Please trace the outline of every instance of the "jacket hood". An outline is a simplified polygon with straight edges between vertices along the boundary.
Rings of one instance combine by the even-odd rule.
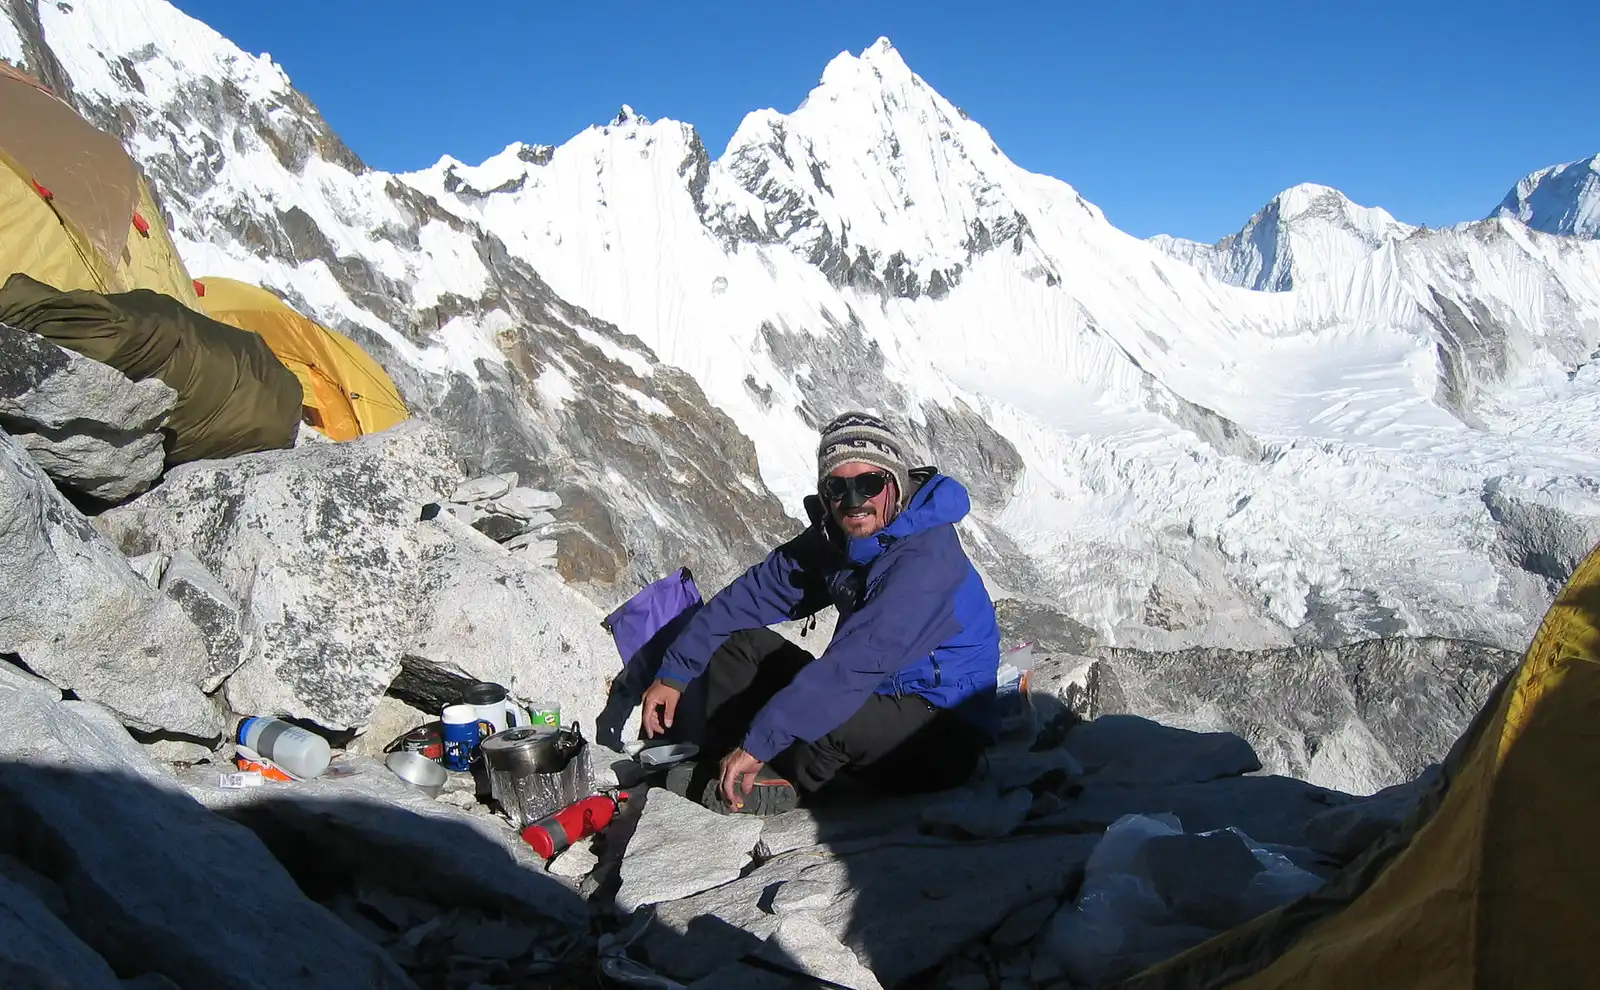
[[[957,523],[970,512],[971,504],[969,493],[962,484],[949,476],[934,473],[914,492],[909,505],[881,532],[898,539],[942,525]]]

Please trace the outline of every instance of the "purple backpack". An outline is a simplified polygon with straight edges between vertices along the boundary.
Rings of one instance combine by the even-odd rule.
[[[683,567],[643,588],[602,620],[616,644],[624,669],[619,680],[640,693],[655,677],[665,652],[685,626],[704,604],[689,568]]]

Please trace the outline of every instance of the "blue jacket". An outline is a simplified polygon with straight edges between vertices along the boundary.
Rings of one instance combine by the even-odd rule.
[[[872,694],[919,694],[937,707],[954,709],[993,738],[999,728],[995,691],[999,654],[999,633],[993,603],[961,545],[954,525],[971,509],[968,493],[960,483],[927,468],[911,473],[919,484],[907,508],[877,535],[846,539],[814,495],[805,499],[811,525],[713,597],[689,623],[664,656],[659,677],[680,688],[703,672],[713,654],[733,633],[812,615],[831,604],[839,611],[834,637],[824,654],[806,667],[756,715],[743,748],[765,763],[796,741],[816,741],[848,720]]]

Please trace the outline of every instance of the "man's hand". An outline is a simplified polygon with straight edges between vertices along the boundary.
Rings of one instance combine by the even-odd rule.
[[[651,738],[665,733],[673,724],[676,708],[682,692],[657,679],[644,693],[641,704],[643,726],[646,736]]]
[[[751,792],[757,776],[764,764],[740,747],[732,752],[721,761],[720,791],[724,799],[735,809],[742,808],[743,797]]]

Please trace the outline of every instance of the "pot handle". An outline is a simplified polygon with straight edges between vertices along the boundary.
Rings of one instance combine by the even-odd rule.
[[[559,733],[556,745],[558,749],[575,751],[582,746],[583,740],[580,723],[574,722],[570,727],[570,733],[565,728]]]

